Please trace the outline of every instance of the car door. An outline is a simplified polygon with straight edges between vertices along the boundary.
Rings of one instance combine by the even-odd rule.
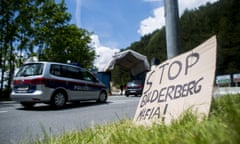
[[[64,78],[65,83],[66,83],[65,87],[67,90],[70,100],[84,100],[86,95],[87,89],[88,91],[87,85],[82,79],[82,74],[80,68],[71,66],[69,66],[63,65],[65,66],[61,66],[61,74]]]
[[[98,80],[90,73],[87,71],[83,71],[83,79],[87,86],[87,88],[86,95],[87,99],[97,99],[99,95],[99,93],[101,89],[101,87]]]

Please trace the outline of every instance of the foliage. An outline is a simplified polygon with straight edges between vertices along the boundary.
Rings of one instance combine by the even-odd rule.
[[[238,16],[240,13],[239,8],[240,2],[236,0],[220,0],[219,2],[212,4],[208,4],[205,6],[203,6],[198,9],[194,11],[186,11],[181,18],[182,33],[182,37],[183,51],[185,51],[197,46],[203,41],[207,39],[211,36],[215,34],[217,35],[218,47],[217,70],[217,74],[223,74],[230,73],[228,74],[237,73],[240,71],[240,64],[236,61],[239,61],[240,43],[240,20]]]
[[[93,128],[89,128],[83,131],[75,131],[59,136],[54,136],[46,135],[46,132],[44,130],[45,136],[43,139],[36,140],[32,140],[31,143],[60,144],[93,144],[97,143],[114,144],[129,144],[127,143],[136,144],[154,144],[158,143],[169,144],[176,144],[174,143],[183,144],[214,144],[225,143],[238,144],[240,139],[239,131],[240,132],[239,126],[240,110],[239,104],[240,102],[240,95],[229,95],[214,99],[209,117],[199,122],[197,117],[191,113],[186,113],[178,120],[174,121],[169,125],[159,124],[155,124],[151,127],[139,126],[134,125],[132,121],[128,120],[124,120],[103,126],[97,126]]]
[[[79,29],[74,25],[69,25],[58,28],[56,31],[56,35],[52,37],[51,48],[46,48],[43,53],[44,59],[50,61],[54,61],[66,63],[69,59],[72,62],[77,62],[81,63],[84,67],[88,68],[92,68],[94,59],[95,57],[95,51],[89,45],[90,41],[91,43],[90,33],[83,29]]]
[[[118,87],[116,88],[120,88],[121,85],[126,85],[128,81],[132,80],[131,79],[130,74],[131,73],[124,70],[120,67],[117,65],[116,64],[112,72],[112,77],[111,77],[114,82],[113,84],[116,86]]]
[[[216,75],[227,74],[240,73],[240,56],[239,58],[240,52],[240,9],[239,11],[240,4],[240,0],[220,0],[212,4],[208,3],[205,5],[193,10],[186,9],[180,19],[180,52],[182,53],[192,49],[199,45],[203,42],[211,37],[211,36],[216,35],[218,44],[217,49],[217,62]],[[153,58],[159,59],[160,63],[166,60],[167,58],[166,44],[165,27],[160,29],[155,31],[151,34],[146,35],[142,37],[139,41],[134,42],[128,47],[125,49],[131,49],[136,51],[146,56],[151,64]],[[113,76],[119,74],[113,72]],[[113,77],[113,81],[116,81]]]
[[[239,73],[240,69],[240,56],[239,58],[240,52],[240,9],[239,11],[240,4],[240,0],[220,0],[212,4],[208,3],[204,6],[199,7],[198,9],[190,10],[186,10],[183,14],[180,19],[180,28],[181,40],[180,44],[181,46],[180,51],[185,52],[197,46],[212,36],[217,35],[218,46],[217,59],[217,69],[216,74],[226,74]],[[158,58],[161,62],[166,60],[165,28],[160,29],[150,34],[142,37],[140,41],[132,43],[127,49],[132,49],[142,54],[147,56],[150,62],[153,57]]]
[[[62,0],[58,3],[55,3],[55,0],[1,0],[0,9],[0,27],[1,25],[0,34],[0,69],[2,70],[1,79],[3,79],[7,71],[10,71],[9,75],[7,91],[10,91],[11,79],[15,68],[20,66],[26,59],[32,56],[38,56],[39,59],[45,61],[49,60],[59,62],[65,62],[69,60],[80,63],[87,68],[91,68],[93,65],[93,61],[95,57],[95,53],[89,44],[90,42],[90,33],[83,29],[78,28],[74,25],[68,25],[71,18],[70,14],[66,12],[67,8],[64,0]],[[1,80],[1,94],[3,87],[3,81]]]

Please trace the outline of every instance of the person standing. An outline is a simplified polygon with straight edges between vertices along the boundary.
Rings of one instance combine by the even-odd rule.
[[[123,85],[121,83],[120,87],[121,93],[119,94],[123,95]]]

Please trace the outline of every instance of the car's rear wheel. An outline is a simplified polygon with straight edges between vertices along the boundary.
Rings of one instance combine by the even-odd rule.
[[[65,106],[67,98],[66,100],[66,94],[64,92],[58,91],[59,92],[55,92],[51,100],[51,105],[56,108],[61,108]]]
[[[101,103],[105,103],[107,100],[107,93],[105,92],[101,92],[99,95],[97,102]]]

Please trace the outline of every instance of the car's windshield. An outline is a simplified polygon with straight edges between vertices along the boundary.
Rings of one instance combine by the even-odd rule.
[[[43,64],[41,63],[33,63],[29,64],[26,64],[21,67],[20,68],[16,75],[16,77],[19,77],[24,76],[24,77],[28,76],[41,75],[43,70]]]
[[[135,84],[133,82],[129,82],[128,81],[127,86],[131,86]]]
[[[141,84],[140,81],[130,81],[132,82],[128,82],[127,85],[128,86],[135,86]]]

